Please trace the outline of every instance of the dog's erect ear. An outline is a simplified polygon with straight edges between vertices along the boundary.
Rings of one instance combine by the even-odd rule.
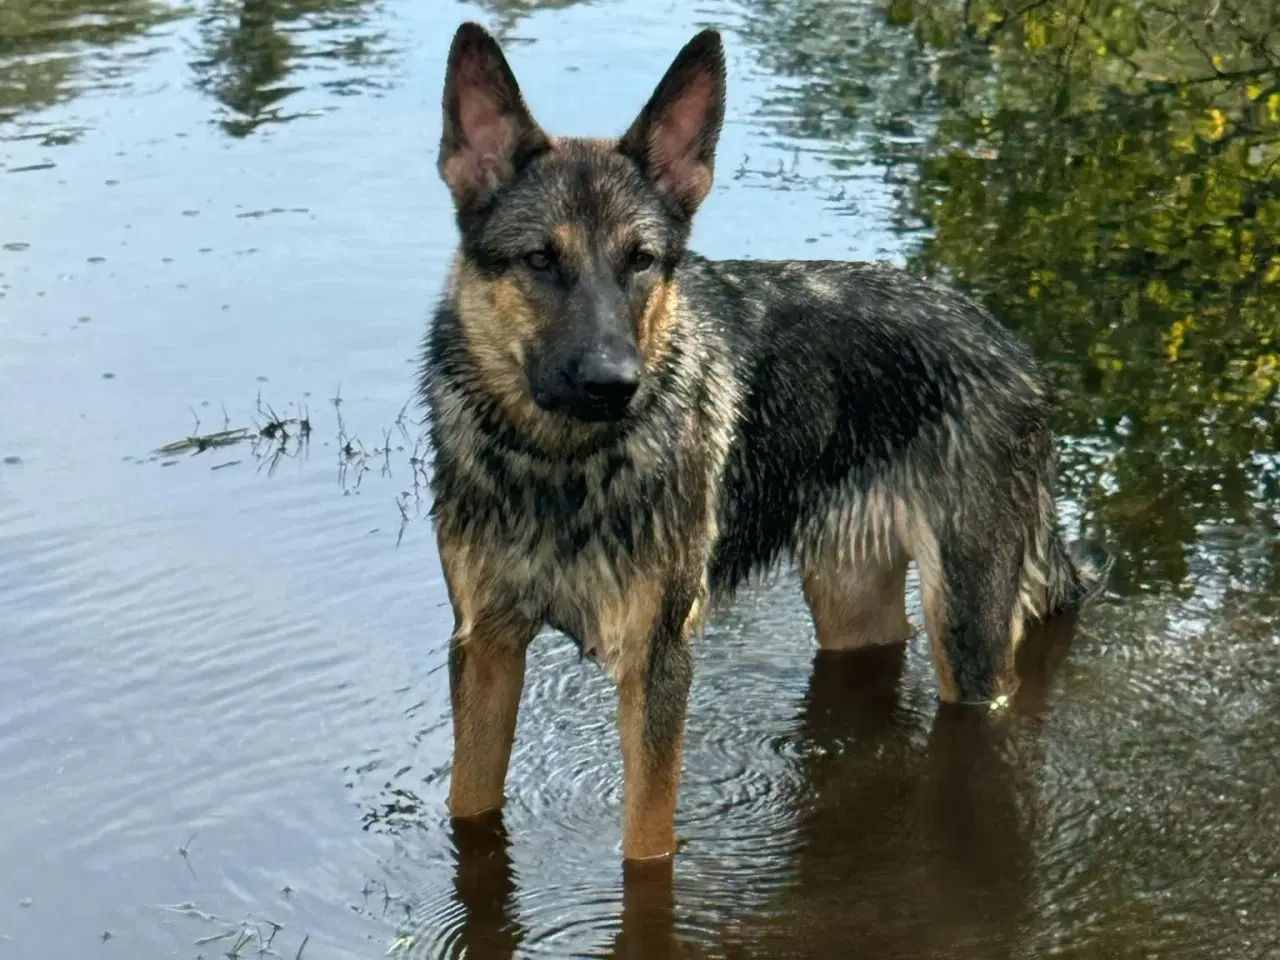
[[[723,119],[726,78],[723,47],[719,32],[707,28],[690,40],[675,58],[644,108],[619,143],[619,150],[637,162],[646,176],[660,192],[671,199],[686,218],[691,217],[709,192],[713,182],[715,151]]]
[[[443,126],[438,163],[439,172],[449,189],[460,216],[480,209],[499,188],[511,180],[534,156],[550,147],[549,139],[534,121],[524,103],[515,78],[496,40],[479,24],[467,22],[458,27],[449,50],[443,98]]]

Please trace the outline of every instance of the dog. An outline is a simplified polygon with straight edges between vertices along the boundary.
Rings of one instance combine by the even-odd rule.
[[[1085,604],[1103,588],[1109,561],[1100,547],[1063,542],[1056,521],[1052,388],[1026,348],[970,297],[890,266],[850,262],[710,261],[687,247],[692,219],[711,189],[727,85],[719,32],[702,30],[682,48],[629,128],[617,139],[556,138],[536,124],[498,42],[477,23],[462,24],[447,57],[438,170],[451,195],[461,244],[423,344],[419,389],[429,420],[433,520],[454,621],[448,656],[454,747],[448,811],[459,821],[501,808],[529,644],[545,625],[561,630],[598,660],[616,683],[624,780],[622,856],[627,861],[669,857],[676,848],[674,822],[693,663],[690,644],[711,611],[754,577],[789,562],[798,568],[820,648],[841,651],[908,639],[904,577],[916,562],[939,698],[948,703],[990,703],[1010,696],[1017,685],[1013,656],[1027,624]]]

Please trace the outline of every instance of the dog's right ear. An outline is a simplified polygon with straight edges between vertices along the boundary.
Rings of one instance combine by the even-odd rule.
[[[530,115],[510,67],[496,40],[480,25],[467,21],[457,29],[449,50],[443,98],[443,125],[438,162],[439,173],[449,189],[460,218],[478,211],[535,156],[550,148],[550,141]]]

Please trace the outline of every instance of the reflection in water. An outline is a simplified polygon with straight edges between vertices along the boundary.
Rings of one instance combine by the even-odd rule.
[[[730,957],[844,957],[853,943],[869,957],[952,957],[960,944],[967,957],[1013,958],[1032,913],[1034,886],[1024,794],[1028,761],[1035,757],[1035,727],[1054,668],[1062,661],[1074,624],[1065,617],[1029,635],[1018,660],[1023,683],[1009,716],[968,708],[940,708],[922,745],[912,712],[902,712],[899,687],[906,655],[904,644],[850,654],[817,653],[803,711],[801,775],[807,789],[794,812],[791,881],[764,915],[743,919],[721,933],[717,950],[678,933],[671,863],[623,865],[621,920],[606,955],[619,958]],[[479,823],[453,825],[457,857],[453,906],[437,913],[452,918],[444,955],[504,960],[516,956],[525,938],[506,830],[499,814]]]
[[[509,839],[500,814],[474,823],[452,825],[457,856],[454,890],[460,913],[444,955],[452,957],[466,956],[470,960],[510,960],[517,955],[525,933],[519,918]],[[674,916],[673,863],[623,863],[621,920],[607,956],[624,960],[667,960],[698,955],[694,946],[678,940]]]
[[[985,946],[984,955],[1008,955],[1027,910],[1029,859],[1026,836],[1020,825],[1011,772],[999,751],[1000,742],[986,715],[974,710],[938,709],[921,756],[893,756],[871,765],[863,750],[818,753],[806,774],[817,796],[800,823],[802,851],[797,861],[797,909],[784,924],[789,939],[822,917],[837,918],[838,931],[827,921],[825,933],[847,943],[861,942],[872,955],[936,956],[960,943]],[[874,738],[890,698],[850,696],[852,673],[878,680],[877,671],[855,663],[844,669],[819,667],[805,717],[812,737],[819,746],[850,735],[857,742]]]
[[[70,99],[87,87],[119,83],[138,57],[113,60],[97,56],[101,50],[141,37],[155,26],[182,14],[181,8],[153,0],[66,0],[54,4],[43,0],[5,0],[0,5],[0,125]]]
[[[811,797],[799,815],[793,881],[774,912],[737,930],[728,953],[735,957],[841,957],[856,943],[860,955],[879,957],[953,957],[1009,958],[1017,955],[1033,911],[1035,888],[1026,801],[1028,761],[1035,756],[1033,723],[1042,705],[1053,667],[1062,659],[1073,625],[1062,619],[1030,635],[1019,656],[1022,687],[1011,715],[1000,717],[979,709],[941,706],[922,745],[915,729],[898,715],[898,687],[905,655],[902,646],[845,654],[818,653],[803,716],[808,749],[802,767]]]
[[[703,955],[692,945],[677,938],[675,918],[675,899],[673,891],[673,862],[655,864],[623,863],[623,899],[620,929],[615,937],[608,955],[617,960],[645,960],[649,958],[691,958]]]
[[[506,960],[514,956],[524,933],[516,917],[514,904],[516,887],[513,876],[509,839],[502,818],[500,814],[471,823],[454,823],[453,830],[457,859],[454,888],[456,900],[464,908],[453,953],[480,960]]]
[[[107,56],[108,49],[145,36],[161,23],[196,16],[199,38],[191,66],[199,89],[211,95],[227,112],[219,126],[231,136],[244,136],[266,123],[281,122],[307,114],[307,108],[286,109],[285,102],[304,87],[303,74],[317,76],[310,85],[341,96],[382,88],[389,81],[383,69],[393,51],[388,32],[370,25],[381,7],[373,0],[211,0],[186,6],[146,0],[69,0],[59,3],[7,0],[0,4],[0,124],[70,100],[85,90],[116,85],[159,48],[139,48],[124,56]],[[71,138],[54,134],[52,144]]]
[[[507,34],[522,20],[541,10],[560,9],[575,5],[587,0],[476,0],[476,6],[488,13],[493,20],[488,24],[496,36],[507,43],[515,39]]]
[[[1280,506],[1280,464],[1266,452],[1280,447],[1277,387],[1280,382],[1280,8],[1269,0],[1151,4],[1103,0],[1055,3],[971,2],[847,4],[833,0],[769,0],[753,4],[745,29],[769,63],[800,80],[769,112],[788,114],[787,132],[847,142],[889,165],[899,185],[900,229],[926,232],[910,262],[916,270],[946,272],[975,290],[1053,365],[1064,388],[1062,429],[1069,435],[1065,483],[1114,542],[1121,559],[1114,583],[1123,591],[1184,584],[1204,524],[1258,522],[1258,509]]]
[[[199,88],[213,96],[229,113],[219,123],[230,136],[247,136],[263,124],[284,122],[305,114],[287,110],[284,102],[301,88],[297,74],[305,70],[333,70],[345,67],[341,75],[318,84],[331,92],[348,95],[379,87],[377,72],[391,52],[386,32],[370,30],[369,22],[378,5],[370,0],[214,0],[200,19],[202,57],[192,63]]]

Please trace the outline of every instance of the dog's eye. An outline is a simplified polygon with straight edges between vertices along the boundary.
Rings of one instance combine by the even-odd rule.
[[[554,262],[554,256],[553,252],[547,249],[541,249],[525,255],[524,259],[527,265],[532,269],[536,271],[544,271],[550,269]]]
[[[635,250],[630,256],[628,265],[630,270],[634,272],[642,272],[646,271],[652,267],[656,261],[655,255],[643,250]]]

